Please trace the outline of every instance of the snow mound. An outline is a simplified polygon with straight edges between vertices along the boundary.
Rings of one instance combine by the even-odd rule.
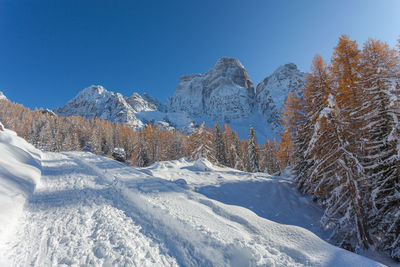
[[[41,171],[41,152],[21,138],[14,132],[4,128],[0,122],[0,245],[12,231],[19,217],[22,213],[23,206],[26,200],[29,196],[40,183]]]
[[[194,169],[200,171],[211,171],[213,168],[213,164],[208,161],[207,159],[201,158],[197,160],[196,160],[193,165]]]

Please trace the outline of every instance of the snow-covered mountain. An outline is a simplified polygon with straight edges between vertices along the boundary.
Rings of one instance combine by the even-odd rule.
[[[165,105],[148,95],[135,93],[129,97],[124,97],[120,94],[111,92],[100,86],[91,86],[83,90],[63,107],[55,109],[56,114],[63,116],[78,115],[88,118],[97,117],[119,123],[126,123],[134,128],[141,128],[148,122],[166,129],[177,129],[190,134],[194,129],[195,125],[205,121],[210,128],[217,122],[221,124],[226,123],[243,138],[247,137],[249,125],[254,127],[260,144],[267,138],[276,137],[280,127],[280,114],[288,93],[293,92],[299,93],[305,82],[305,74],[298,70],[295,64],[289,63],[280,67],[272,74],[258,84],[255,92],[253,84],[246,70],[238,59],[223,57],[216,62],[215,66],[206,73],[182,76],[173,96],[168,98]]]
[[[306,74],[300,71],[295,64],[289,63],[279,67],[272,75],[267,77],[256,86],[256,100],[257,110],[266,117],[269,122],[279,126],[280,119],[280,115],[284,106],[284,104],[289,93],[301,94],[301,89],[305,83],[305,78]]]
[[[127,103],[127,102],[121,94],[108,91],[103,86],[91,86],[86,88],[80,92],[64,106],[54,110],[58,115],[65,116],[81,116],[88,119],[97,117],[101,119],[109,120],[113,122],[121,123],[125,123],[134,128],[138,128],[143,126],[143,123],[134,116],[135,111],[131,105]]]
[[[177,129],[185,133],[191,133],[195,128],[194,121],[184,114],[176,113],[170,113],[164,112],[164,106],[155,99],[146,94],[141,95],[133,92],[132,96],[126,98],[119,93],[115,93],[107,90],[103,87],[99,85],[93,85],[84,89],[80,92],[64,106],[54,110],[55,113],[61,116],[81,116],[88,119],[96,117],[118,123],[126,123],[133,128],[138,129],[149,123],[165,129]]]
[[[3,94],[4,93],[0,91],[0,100],[5,99],[7,99],[7,97]]]
[[[289,63],[279,67],[276,71],[257,85],[255,93],[254,87],[246,70],[238,59],[225,57],[218,60],[215,66],[210,70],[204,74],[198,74],[182,76],[173,96],[167,100],[166,107],[167,111],[180,112],[184,112],[198,122],[203,120],[209,123],[210,127],[214,122],[227,123],[238,132],[241,137],[245,137],[248,132],[248,127],[251,123],[263,141],[267,137],[271,138],[277,133],[280,127],[280,115],[289,92],[299,93],[305,82],[305,73],[301,72],[294,63]]]

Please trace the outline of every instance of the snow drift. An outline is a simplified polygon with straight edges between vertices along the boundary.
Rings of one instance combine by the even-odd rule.
[[[0,122],[0,243],[4,242],[7,236],[11,234],[18,218],[22,213],[23,206],[28,196],[33,193],[35,187],[39,184],[41,175],[41,152],[21,138],[17,136],[15,132],[5,129]]]

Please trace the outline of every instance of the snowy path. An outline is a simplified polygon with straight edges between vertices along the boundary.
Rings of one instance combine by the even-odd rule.
[[[4,252],[3,259],[7,259],[12,266],[47,266],[68,265],[89,266],[106,264],[149,266],[158,263],[164,265],[176,265],[176,260],[161,252],[159,245],[139,232],[141,227],[137,224],[121,210],[114,207],[113,202],[118,201],[115,197],[115,189],[99,177],[93,174],[84,162],[78,157],[74,158],[60,154],[44,154],[42,165],[42,184],[30,198],[22,224],[17,233],[17,239],[10,242],[9,246],[10,250]]]
[[[4,266],[215,266],[379,266],[375,262],[332,246],[325,242],[309,231],[297,226],[283,225],[265,219],[246,208],[222,203],[205,196],[215,191],[219,181],[246,181],[250,178],[256,182],[266,178],[249,177],[248,174],[220,168],[207,170],[200,165],[181,161],[159,164],[147,169],[139,169],[126,166],[110,159],[83,152],[71,153],[43,153],[41,183],[28,198],[14,236],[1,246],[0,263]],[[173,182],[179,178],[185,178],[189,185]],[[204,185],[213,186],[202,190],[203,195],[198,188]]]

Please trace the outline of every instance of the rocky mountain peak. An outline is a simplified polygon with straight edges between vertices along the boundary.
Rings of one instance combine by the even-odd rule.
[[[214,68],[209,71],[222,77],[226,77],[232,81],[235,84],[248,89],[250,93],[254,93],[254,86],[250,79],[247,71],[238,59],[234,58],[222,57],[216,63]]]
[[[294,63],[288,63],[279,67],[269,76],[257,85],[256,90],[256,98],[257,108],[260,112],[268,117],[270,122],[274,124],[277,128],[279,125],[280,114],[282,110],[287,97],[289,93],[301,94],[301,90],[305,83],[305,78],[306,74],[300,71]]]
[[[54,112],[61,116],[75,116],[79,115],[88,119],[96,118],[104,119],[119,123],[125,123],[134,128],[142,127],[143,123],[135,117],[133,108],[128,104],[122,95],[118,93],[114,94],[113,92],[106,90],[103,86],[97,85],[92,85],[82,90],[62,107],[55,109]]]
[[[4,93],[0,91],[0,100],[5,99],[7,99],[7,97],[3,94]]]
[[[191,116],[201,116],[205,115],[216,121],[227,120],[248,117],[253,107],[254,87],[247,72],[238,59],[223,57],[218,60],[213,68],[204,74],[198,74],[182,76],[173,97],[169,98],[166,105],[169,112],[184,112]]]

